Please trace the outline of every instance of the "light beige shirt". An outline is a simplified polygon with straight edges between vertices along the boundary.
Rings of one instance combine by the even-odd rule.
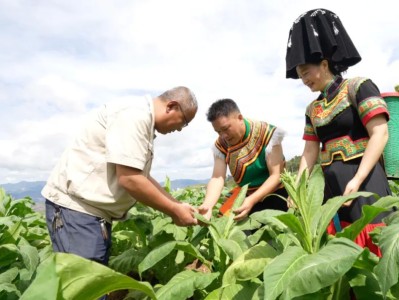
[[[143,98],[134,98],[129,100],[105,105],[98,110],[89,118],[71,146],[64,152],[60,160],[52,172],[45,186],[42,191],[42,195],[47,199],[61,206],[92,215],[104,218],[109,222],[114,219],[119,219],[123,218],[136,201],[125,189],[118,185],[115,164],[123,165],[142,170],[145,176],[149,177],[153,154],[154,126],[154,111],[152,99],[147,96]]]

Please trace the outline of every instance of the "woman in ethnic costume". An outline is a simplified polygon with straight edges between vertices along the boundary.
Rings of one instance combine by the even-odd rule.
[[[290,30],[286,58],[286,78],[299,79],[314,92],[320,92],[318,98],[310,103],[306,110],[306,124],[304,134],[305,146],[300,163],[299,174],[306,168],[312,169],[319,156],[325,178],[325,201],[335,196],[345,195],[359,191],[373,192],[381,196],[391,195],[391,193],[383,167],[378,161],[388,140],[387,122],[390,115],[377,87],[370,79],[364,78],[343,79],[341,73],[361,60],[360,56],[336,14],[324,9],[307,11],[297,19]],[[339,221],[332,222],[327,232],[333,234],[360,218],[362,206],[366,204],[370,205],[375,202],[375,197],[359,197],[354,200],[346,203],[338,212]],[[354,241],[362,246],[366,246],[377,255],[381,256],[380,250],[371,240],[368,233],[378,226],[383,226],[382,219],[388,213],[383,213],[374,219]]]
[[[212,209],[218,201],[225,183],[226,173],[228,167],[232,176],[239,187],[249,184],[247,195],[242,205],[235,212],[235,221],[241,220],[253,212],[268,209],[287,210],[287,203],[279,197],[271,194],[275,193],[287,198],[286,190],[281,186],[280,175],[284,167],[284,157],[281,142],[285,133],[280,129],[265,122],[247,119],[243,117],[236,103],[230,99],[222,99],[213,103],[207,112],[207,118],[219,136],[214,145],[214,167],[212,177],[208,184],[204,202],[199,208],[199,212],[209,219],[212,215]]]

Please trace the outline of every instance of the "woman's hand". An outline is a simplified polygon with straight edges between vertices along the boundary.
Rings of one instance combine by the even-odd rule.
[[[359,189],[362,182],[356,176],[350,180],[346,186],[343,196],[345,196],[353,193],[358,192]],[[344,203],[343,206],[349,206],[352,204],[353,200],[352,200]]]
[[[252,209],[254,205],[250,200],[251,199],[246,198],[243,203],[238,209],[234,210],[235,215],[234,220],[236,221],[240,221],[247,217]]]
[[[198,212],[202,215],[208,220],[210,220],[212,216],[212,208],[207,207],[207,206],[202,205],[198,207]]]

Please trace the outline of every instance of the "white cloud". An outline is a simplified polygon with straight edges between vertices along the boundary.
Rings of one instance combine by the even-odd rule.
[[[207,178],[211,175],[213,159],[210,148],[217,136],[205,116],[206,110],[214,100],[228,97],[236,100],[245,116],[256,119],[262,119],[285,129],[287,134],[284,144],[286,158],[301,154],[304,107],[315,96],[298,81],[285,79],[285,54],[288,32],[294,20],[306,10],[320,7],[320,1],[308,0],[299,2],[290,0],[275,1],[207,0],[202,1],[162,0],[140,1],[37,1],[33,2],[4,0],[0,2],[0,18],[2,22],[0,56],[0,127],[0,183],[28,180],[45,180],[63,150],[72,138],[80,119],[92,108],[117,98],[149,93],[155,96],[172,86],[185,85],[191,88],[197,96],[200,107],[196,118],[184,132],[157,137],[153,170],[153,176],[162,181],[167,175],[173,178]],[[327,8],[337,13],[362,56],[362,62],[350,69],[346,76],[366,76],[372,78],[383,92],[391,91],[398,82],[399,66],[399,36],[394,33],[399,26],[394,0],[380,2],[366,0],[362,1],[329,2]]]

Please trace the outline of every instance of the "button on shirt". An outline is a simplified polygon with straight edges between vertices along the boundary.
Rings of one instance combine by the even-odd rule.
[[[154,111],[152,98],[147,96],[108,104],[95,111],[87,121],[73,143],[63,154],[60,160],[54,169],[42,191],[42,195],[50,201],[67,208],[103,218],[110,222],[114,219],[119,219],[123,218],[136,201],[125,189],[119,186],[116,174],[116,164],[132,167],[143,171],[143,175],[149,176],[153,155],[154,125]]]

